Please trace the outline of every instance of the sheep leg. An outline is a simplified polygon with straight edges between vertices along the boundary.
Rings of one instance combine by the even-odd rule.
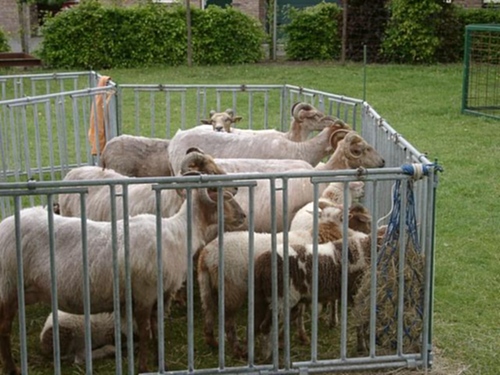
[[[329,322],[330,327],[337,327],[339,324],[338,308],[338,304],[339,300],[338,299],[334,299],[330,304],[331,309],[330,313]]]
[[[4,373],[10,375],[20,375],[21,373],[16,366],[12,356],[11,340],[10,339],[12,328],[12,323],[17,311],[17,302],[13,301],[9,303],[9,302],[0,303],[0,354],[3,364]]]
[[[218,342],[215,338],[214,334],[215,320],[215,312],[217,308],[217,302],[218,297],[217,292],[212,290],[208,292],[203,291],[201,286],[200,288],[200,294],[202,301],[202,305],[204,313],[204,338],[207,345],[214,348],[218,348]]]
[[[300,342],[304,345],[309,345],[310,341],[305,329],[304,320],[305,309],[306,305],[304,303],[300,303],[293,307],[291,311],[291,315],[290,320],[295,321],[297,330],[297,336]]]
[[[233,350],[233,355],[237,358],[243,358],[247,356],[246,350],[242,348],[239,342],[236,331],[236,326],[234,316],[231,312],[226,311],[225,322],[225,330],[227,338],[229,344]]]
[[[116,350],[114,345],[108,344],[96,349],[92,351],[92,360],[96,360],[110,357],[115,355]],[[85,364],[85,349],[75,355],[74,362],[76,364]]]
[[[150,340],[151,336],[151,329],[152,307],[144,307],[140,308],[136,306],[134,310],[134,314],[136,321],[138,329],[138,342],[139,346],[138,355],[138,369],[139,373],[147,372],[147,362],[148,344]]]

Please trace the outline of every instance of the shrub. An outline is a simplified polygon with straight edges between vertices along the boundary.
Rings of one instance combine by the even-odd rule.
[[[9,45],[7,37],[1,28],[0,29],[0,52],[6,52],[10,51],[10,45]]]
[[[256,62],[263,58],[262,44],[265,40],[266,36],[262,27],[258,21],[230,7],[223,8],[216,6],[209,6],[206,10],[192,9],[193,41],[193,61],[199,64],[207,65],[220,64],[236,64]]]
[[[42,29],[44,38],[39,54],[46,65],[62,68],[125,68],[147,66],[159,64],[168,65],[179,65],[186,61],[187,47],[186,9],[182,6],[164,6],[160,4],[149,4],[126,8],[116,7],[104,7],[95,0],[87,0],[77,6],[62,12],[46,21]],[[200,64],[245,63],[259,60],[262,56],[261,44],[264,37],[263,31],[254,20],[231,8],[210,7],[206,10],[192,9],[192,21],[194,61]]]
[[[436,50],[439,46],[440,42],[439,38],[436,33],[438,18],[441,8],[442,0],[393,0],[388,3],[391,12],[391,16],[385,34],[385,38],[382,44],[382,54],[391,61],[402,63],[434,63]]]
[[[306,8],[299,10],[293,7],[289,8],[286,15],[290,22],[283,27],[286,34],[286,40],[285,49],[288,59],[293,60],[325,60],[338,58],[340,53],[341,42],[339,29],[341,13],[341,9],[335,4],[323,2],[315,6]]]

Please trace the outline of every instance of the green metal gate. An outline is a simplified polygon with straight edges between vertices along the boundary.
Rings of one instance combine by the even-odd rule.
[[[464,53],[464,65],[462,99],[462,112],[464,113],[485,116],[500,119],[500,86],[499,82],[500,72],[500,25],[496,24],[474,24],[466,26]]]

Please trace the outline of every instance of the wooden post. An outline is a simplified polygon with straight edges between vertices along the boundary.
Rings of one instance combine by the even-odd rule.
[[[345,64],[346,58],[347,33],[348,11],[348,0],[343,0],[343,18],[342,33],[341,54],[341,64]]]
[[[187,34],[187,64],[190,68],[192,65],[192,40],[191,19],[191,13],[190,0],[186,0],[186,12]]]
[[[20,26],[20,35],[22,52],[28,54],[30,53],[30,7],[29,3],[25,0],[21,0],[18,6],[19,12]]]

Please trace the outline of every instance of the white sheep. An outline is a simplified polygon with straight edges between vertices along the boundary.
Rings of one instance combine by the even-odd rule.
[[[62,360],[71,360],[77,364],[81,364],[85,363],[85,316],[80,314],[70,314],[63,311],[58,311],[59,349]],[[91,345],[92,349],[92,360],[115,356],[115,334],[114,317],[113,313],[90,314]],[[53,336],[54,332],[53,319],[53,312],[47,318],[40,334],[40,346],[42,353],[48,357],[53,355]],[[126,325],[122,323],[122,333],[126,333]]]
[[[272,269],[271,260],[272,256],[271,249],[258,256],[255,262],[255,310],[255,333],[263,335],[261,350],[262,359],[267,360],[272,356],[272,344],[270,338],[270,331],[272,323]],[[342,239],[318,245],[318,302],[324,304],[331,303],[341,298],[342,276]],[[312,301],[312,273],[313,245],[292,244],[288,246],[289,260],[289,306],[292,311],[297,309],[299,302]],[[353,297],[357,290],[359,279],[370,265],[371,249],[371,235],[356,232],[347,238],[349,259],[348,264],[348,301],[352,303]],[[283,248],[278,247],[277,252],[278,295],[279,315],[283,315]]]
[[[111,221],[111,202],[109,186],[104,185],[88,186],[88,195],[86,199],[86,214],[89,219],[100,221]],[[156,214],[156,196],[151,184],[130,184],[128,188],[128,210],[130,216],[145,213]],[[196,171],[206,174],[226,174],[223,170],[217,165],[211,156],[203,153],[199,150],[194,150],[184,157],[180,172],[184,174],[189,171]],[[103,170],[99,167],[93,166],[85,166],[71,169],[65,177],[63,181],[114,179],[126,179],[127,177],[108,169]],[[161,192],[161,212],[163,217],[170,217],[178,211],[183,202],[183,198],[172,189],[166,189]],[[59,198],[59,207],[61,215],[80,217],[80,198],[78,194],[61,194]],[[117,219],[123,219],[123,207],[121,195],[116,198],[116,211]],[[122,194],[122,186],[116,186],[117,195]]]
[[[354,169],[359,167],[372,168],[383,167],[385,163],[381,155],[362,138],[358,133],[341,129],[336,131],[332,136],[331,141],[335,151],[328,161],[313,167],[299,160],[271,160],[249,159],[228,159],[216,158],[216,163],[228,173],[240,173],[257,172],[272,173],[289,171],[290,172],[335,170],[346,169]],[[283,203],[281,190],[276,190],[276,223],[277,231],[282,231],[288,228],[293,216],[300,208],[313,200],[314,188],[309,178],[290,178],[288,182],[288,225],[283,227]],[[254,189],[254,207],[260,207],[254,212],[255,232],[271,232],[271,193],[269,179],[257,180],[257,185]],[[250,210],[248,188],[242,187],[236,198],[247,214]],[[317,188],[320,194],[327,188],[328,183],[320,183]]]
[[[248,291],[249,232],[242,231],[238,232],[225,233],[223,241],[224,265],[224,280],[225,332],[233,353],[237,357],[243,357],[246,353],[241,347],[236,332],[235,320],[237,314],[243,306],[247,299]],[[200,250],[198,256],[198,264],[197,275],[204,317],[204,333],[205,341],[209,346],[218,347],[214,335],[214,328],[218,304],[219,270],[219,240],[215,239]],[[342,211],[341,207],[329,204],[319,206],[319,224],[317,242],[321,243],[341,238]],[[271,233],[254,233],[254,259],[271,248],[272,238]],[[288,232],[288,243],[313,243],[312,231],[297,230]],[[302,321],[298,321],[298,335],[301,340],[308,340]],[[283,234],[279,232],[276,236],[278,247],[282,246]]]
[[[178,130],[169,143],[169,155],[173,171],[178,171],[183,156],[190,147],[199,147],[216,158],[239,158],[262,159],[302,159],[315,166],[326,156],[331,154],[334,150],[331,139],[334,132],[339,129],[347,129],[346,125],[340,120],[332,121],[319,133],[314,137],[301,142],[295,142],[288,139],[278,132],[267,131],[259,132],[242,132],[237,134],[221,132],[215,132],[211,129],[197,127],[187,130]]]
[[[300,230],[298,229],[308,230],[312,229],[313,225],[309,212],[313,210],[314,202],[311,201],[298,210],[291,221],[290,230]],[[323,190],[319,199],[318,202],[328,202],[340,205],[344,205],[344,182],[332,182]],[[347,199],[348,207],[350,207],[353,202],[358,202],[364,195],[364,182],[360,181],[353,181],[348,183],[349,187],[347,191],[348,195]]]
[[[157,283],[162,282],[165,296],[169,296],[181,287],[187,272],[187,229],[188,209],[186,201],[177,214],[170,218],[162,218],[161,232],[163,268],[163,280],[157,280],[157,219],[155,215],[145,214],[129,218],[129,250],[131,290],[133,302],[133,316],[137,325],[139,350],[138,355],[139,372],[147,372],[148,342],[152,333],[150,328],[153,308],[157,300]],[[48,213],[44,208],[36,207],[20,211],[19,220],[20,227],[16,228],[16,216],[11,216],[0,222],[0,312],[0,352],[4,373],[19,374],[12,356],[10,337],[12,324],[18,308],[18,271],[17,246],[20,246],[24,265],[24,285],[25,301],[27,305],[39,302],[51,305],[51,285],[49,227]],[[57,296],[59,309],[81,315],[84,311],[83,292],[82,219],[53,215],[55,271],[58,290]],[[91,313],[112,312],[114,307],[113,288],[113,256],[111,223],[86,220],[87,250]],[[218,226],[217,191],[201,188],[192,190],[191,242],[194,251],[217,236]],[[224,191],[224,230],[237,229],[245,221],[245,216],[227,188]],[[125,263],[123,222],[117,221],[117,262],[121,285],[125,285]],[[125,288],[120,288],[120,302],[125,303]],[[19,229],[21,238],[16,238]]]
[[[320,131],[332,121],[336,120],[330,116],[326,116],[309,103],[301,102],[296,102],[291,109],[291,123],[287,132],[282,132],[271,129],[260,130],[240,129],[231,128],[231,124],[236,122],[242,119],[237,117],[233,119],[234,115],[231,109],[226,110],[226,115],[211,111],[211,120],[205,120],[201,123],[208,124],[212,124],[215,130],[224,130],[229,133],[240,133],[244,132],[257,133],[268,132],[266,133],[282,136],[292,141],[299,142],[306,140],[313,131]],[[230,119],[219,120],[228,116]]]
[[[107,143],[100,158],[100,165],[104,168],[111,169],[123,175],[131,177],[143,177],[166,176],[174,175],[169,159],[168,150],[169,139],[151,138],[128,135],[124,134],[113,138]]]

